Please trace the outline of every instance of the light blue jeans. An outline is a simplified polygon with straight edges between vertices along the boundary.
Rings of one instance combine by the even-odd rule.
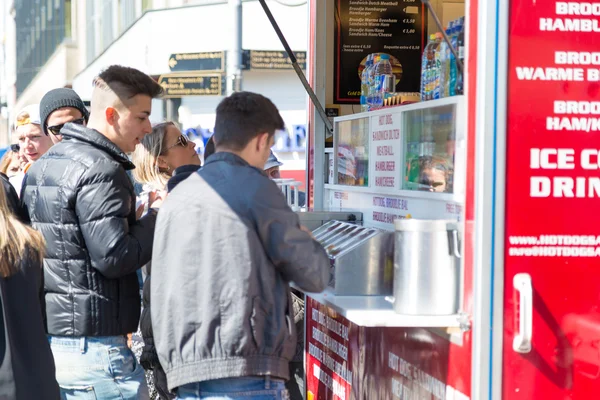
[[[96,400],[121,399],[125,400],[142,399],[149,399],[148,389],[143,368],[137,362],[133,352],[127,347],[127,340],[125,336],[105,337],[82,337],[78,338],[50,336],[48,338],[54,358],[56,367],[56,377],[61,393],[61,399],[68,400]]]
[[[285,381],[268,377],[246,377],[223,379],[190,384],[179,387],[177,399],[184,400],[194,400],[198,399],[207,400],[289,400],[289,396],[288,392],[285,388]]]

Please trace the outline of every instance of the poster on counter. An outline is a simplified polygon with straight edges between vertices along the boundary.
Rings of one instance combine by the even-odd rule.
[[[372,183],[375,189],[392,189],[399,190],[401,187],[401,174],[402,144],[400,133],[401,129],[400,125],[401,113],[389,113],[371,117],[370,131],[372,143],[370,147],[371,155],[370,154],[371,164],[373,169],[370,174]]]
[[[463,353],[467,348],[452,345],[447,335],[435,333],[431,329],[417,328],[386,328],[358,326],[315,299],[307,296],[306,305],[306,388],[307,400],[342,400],[365,399],[413,400],[419,399],[444,400],[469,400],[470,383],[458,377],[470,375],[467,364],[458,362],[458,358],[450,358],[450,351]]]
[[[506,135],[506,179],[504,242],[504,330],[495,341],[503,339],[503,398],[513,400],[551,398],[587,399],[596,397],[600,390],[600,364],[596,347],[600,331],[598,292],[600,285],[600,215],[597,210],[600,203],[600,8],[599,1],[547,1],[511,0],[508,18],[508,71],[506,96],[503,101],[507,106]],[[533,332],[531,341],[522,340],[520,324],[526,317],[521,310],[530,297],[530,314]]]
[[[420,1],[412,0],[335,0],[335,23],[334,88],[334,103],[339,104],[356,104],[360,103],[361,87],[360,77],[369,54],[389,54],[397,84],[395,92],[420,92],[421,55],[426,43],[427,11]]]
[[[353,392],[353,383],[359,376],[358,366],[364,363],[364,348],[362,355],[362,360],[358,360],[359,336],[358,327],[326,306],[307,296],[305,309],[306,335],[305,351],[306,357],[306,370],[307,400],[328,400],[339,399],[343,400],[359,398],[358,393]]]

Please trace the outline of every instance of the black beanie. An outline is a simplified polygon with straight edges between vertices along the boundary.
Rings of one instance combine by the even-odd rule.
[[[89,117],[89,113],[84,103],[77,93],[73,90],[68,88],[58,88],[52,90],[45,94],[40,103],[40,118],[42,123],[42,127],[45,134],[48,135],[47,126],[47,120],[50,114],[56,110],[65,107],[70,107],[78,109],[82,114],[87,124]]]

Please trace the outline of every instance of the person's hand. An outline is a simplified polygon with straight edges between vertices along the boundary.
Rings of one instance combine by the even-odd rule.
[[[139,220],[142,216],[145,208],[145,204],[143,203],[137,208],[136,213],[136,219]]]
[[[314,237],[311,230],[306,227],[302,225],[300,225],[300,229],[305,232],[308,233],[314,240]]]
[[[166,191],[154,191],[149,194],[149,200],[150,208],[158,209],[161,207],[165,197],[166,197]]]

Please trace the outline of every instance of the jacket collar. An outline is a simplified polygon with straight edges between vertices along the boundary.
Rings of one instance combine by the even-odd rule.
[[[201,167],[197,165],[193,165],[189,164],[191,165],[184,165],[177,168],[173,171],[172,176],[178,176],[176,175],[187,173],[191,173],[195,172],[201,168]]]
[[[242,166],[250,166],[250,164],[242,158],[235,154],[230,152],[223,151],[212,154],[205,163],[205,166],[220,161],[224,161],[230,164]]]
[[[135,166],[129,159],[125,153],[116,145],[102,134],[96,130],[79,125],[70,123],[66,123],[61,132],[64,140],[72,140],[85,142],[107,153],[123,166],[127,170],[135,169]]]

